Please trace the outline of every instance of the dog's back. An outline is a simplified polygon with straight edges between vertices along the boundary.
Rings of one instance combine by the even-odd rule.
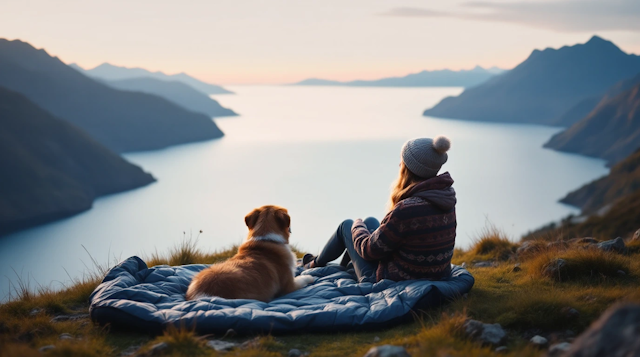
[[[213,265],[195,276],[187,292],[186,298],[189,300],[204,296],[217,296],[229,299],[254,299],[264,301],[269,301],[283,292],[286,293],[292,290],[294,282],[292,267],[294,261],[290,251],[286,245],[265,241],[248,241],[239,248],[238,254],[225,262]]]

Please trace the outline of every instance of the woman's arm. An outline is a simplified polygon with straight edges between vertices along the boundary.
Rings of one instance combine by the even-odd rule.
[[[393,252],[401,244],[401,236],[395,225],[396,221],[394,213],[395,210],[391,210],[384,218],[381,223],[379,228],[372,233],[369,232],[364,222],[360,219],[355,220],[352,227],[352,237],[356,251],[364,260],[382,260]]]

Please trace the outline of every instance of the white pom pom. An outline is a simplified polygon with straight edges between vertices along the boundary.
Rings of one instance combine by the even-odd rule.
[[[439,136],[434,139],[433,144],[434,149],[439,153],[442,154],[446,153],[450,148],[451,147],[451,143],[449,139],[447,137],[443,136]]]

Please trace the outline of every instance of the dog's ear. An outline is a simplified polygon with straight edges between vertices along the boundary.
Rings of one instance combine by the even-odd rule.
[[[253,229],[258,221],[259,215],[261,211],[259,209],[255,209],[245,216],[245,222],[247,226],[249,229]]]
[[[289,229],[291,220],[287,210],[283,209],[278,209],[275,213],[276,222],[277,222],[279,227],[283,230]]]

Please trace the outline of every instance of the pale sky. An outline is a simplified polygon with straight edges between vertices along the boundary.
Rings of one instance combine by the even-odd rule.
[[[403,0],[170,0],[111,0],[107,1],[35,0],[4,0],[0,14],[0,37],[23,40],[56,56],[67,63],[75,62],[88,69],[105,62],[126,67],[138,67],[170,73],[185,72],[204,80],[219,84],[270,83],[289,83],[312,77],[338,80],[369,79],[403,75],[427,69],[468,69],[475,66],[511,68],[526,58],[532,50],[586,42],[594,33],[610,40],[627,52],[640,54],[640,0],[457,1]]]

